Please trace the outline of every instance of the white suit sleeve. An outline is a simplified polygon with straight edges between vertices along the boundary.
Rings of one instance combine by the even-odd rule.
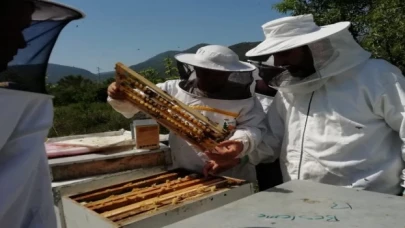
[[[401,149],[402,157],[405,161],[405,90],[404,92],[405,84],[405,79],[403,75],[399,72],[394,72],[387,76],[390,81],[385,84],[383,91],[379,95],[377,94],[373,103],[373,107],[374,113],[382,117],[385,121],[394,131],[398,132],[399,136],[403,143]]]
[[[133,104],[128,101],[124,100],[117,100],[111,98],[111,97],[107,97],[107,102],[111,105],[114,110],[120,113],[125,117],[129,119],[130,118],[132,118],[135,114],[139,112],[139,108],[138,110]],[[171,92],[167,90],[167,89],[169,81],[165,81],[167,82],[155,84],[157,85],[156,86],[163,90],[169,93]]]
[[[242,157],[250,153],[255,150],[257,146],[262,140],[262,136],[267,130],[265,126],[261,124],[265,116],[262,107],[260,103],[255,96],[252,101],[250,106],[244,108],[241,112],[236,120],[236,129],[233,135],[228,140],[237,140],[243,142],[243,149],[239,157]]]
[[[252,152],[249,156],[249,160],[254,166],[262,162],[270,162],[274,161],[279,157],[282,145],[285,130],[284,125],[285,108],[281,98],[280,93],[277,94],[269,108],[265,118],[262,125],[267,127],[267,131],[259,145],[257,146],[256,150]]]

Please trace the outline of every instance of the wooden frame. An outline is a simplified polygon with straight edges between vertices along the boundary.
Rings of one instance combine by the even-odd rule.
[[[148,114],[158,122],[184,139],[198,148],[203,151],[212,149],[220,142],[227,138],[230,132],[207,118],[197,111],[189,107],[180,101],[163,91],[145,78],[121,63],[117,63],[115,68],[116,72],[116,80],[118,88],[125,94],[126,99],[134,105],[140,110]]]
[[[156,198],[156,194],[161,190],[160,186],[170,185],[168,181],[170,179],[174,183],[179,180],[176,177],[190,174],[190,172],[182,170],[174,170],[156,174],[148,177],[135,179],[121,183],[85,192],[81,191],[80,194],[62,196],[62,201],[66,223],[67,227],[91,227],[114,228],[123,227],[127,228],[136,227],[161,227],[178,221],[208,210],[216,208],[231,202],[253,194],[253,185],[244,181],[226,177],[211,177],[211,179],[201,179],[201,177],[193,176],[193,178],[180,181],[184,186],[178,189],[172,184],[173,189],[169,189]],[[154,199],[159,200],[158,205],[162,205],[157,210],[152,208]],[[133,200],[134,204],[128,204],[124,205],[122,200]],[[134,187],[134,190],[124,193],[122,189]],[[180,195],[187,197],[175,202],[175,200]],[[134,214],[138,210],[145,211],[140,214]],[[107,209],[111,211],[97,211]],[[190,195],[184,196],[190,193],[196,193]],[[201,190],[203,187],[207,191]],[[153,183],[157,184],[150,186]],[[82,203],[87,203],[86,206]]]

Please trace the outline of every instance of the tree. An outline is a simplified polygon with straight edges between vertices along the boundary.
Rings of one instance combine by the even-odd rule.
[[[70,104],[79,103],[89,103],[98,101],[98,89],[103,85],[94,83],[94,82],[79,75],[70,75],[60,79],[56,84],[47,87],[49,93],[55,96],[54,102],[56,106],[66,105]],[[106,88],[103,89],[106,90]]]
[[[159,77],[159,72],[156,70],[152,68],[147,68],[147,69],[140,71],[139,74],[143,76],[147,79],[155,84],[160,83],[166,81],[163,78]]]
[[[274,5],[274,9],[282,13],[294,15],[313,14],[315,20],[318,25],[323,25],[330,24],[342,21],[351,21],[352,25],[349,29],[353,36],[364,48],[372,53],[374,57],[386,59],[398,67],[405,72],[405,44],[404,40],[405,28],[405,1],[401,0],[358,0],[354,1],[350,0],[282,0],[282,2]]]
[[[85,78],[80,75],[70,75],[65,77],[64,77],[59,80],[57,84],[60,86],[67,87],[75,86],[76,87],[82,86],[88,84],[92,84],[93,82],[89,79]]]
[[[174,62],[172,58],[168,57],[167,56],[164,60],[165,71],[166,79],[177,79],[179,78],[179,74],[178,70],[176,66],[174,66]]]
[[[107,131],[116,130],[123,128],[128,129],[131,120],[124,117],[106,104],[107,94],[107,88],[111,83],[115,81],[115,78],[109,78],[101,83],[97,83],[93,81],[78,75],[70,75],[63,78],[54,84],[47,84],[47,88],[50,94],[55,96],[54,103],[55,107],[54,124],[48,136],[62,136],[76,134],[84,134]],[[152,68],[148,68],[138,73],[152,82],[156,84],[172,78],[178,78],[176,73],[177,69],[173,65],[173,60],[166,60],[165,64],[167,72],[166,75],[169,78],[162,78],[158,71]],[[167,129],[161,126],[161,133],[168,133]],[[133,118],[146,118],[140,113]]]
[[[107,87],[113,82],[115,82],[115,77],[110,77],[112,78],[109,78],[103,81],[103,84],[107,86]]]
[[[405,71],[405,0],[374,0],[370,12],[367,16],[369,32],[362,41],[362,45],[368,50],[372,52],[375,57],[386,59],[395,65],[401,68],[404,73]]]

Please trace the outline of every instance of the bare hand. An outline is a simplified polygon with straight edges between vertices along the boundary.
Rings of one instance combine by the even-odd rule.
[[[234,159],[241,153],[243,149],[243,145],[242,142],[232,140],[228,140],[222,142],[216,146],[214,150],[210,151],[206,151],[205,154],[211,159],[217,161],[224,161],[222,160],[228,161]]]
[[[124,99],[124,93],[120,90],[116,84],[116,82],[114,82],[110,84],[107,90],[107,92],[108,96],[112,98],[113,99],[117,100],[121,100]]]
[[[221,173],[230,169],[236,166],[240,163],[240,159],[230,159],[232,160],[224,161],[226,160],[221,161],[217,161],[211,160],[206,163],[204,167],[203,172],[205,176],[211,175],[215,175]]]

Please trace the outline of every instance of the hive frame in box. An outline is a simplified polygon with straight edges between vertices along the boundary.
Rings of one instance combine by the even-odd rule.
[[[117,63],[115,68],[116,72],[116,80],[118,87],[124,94],[126,99],[142,111],[148,114],[158,122],[184,139],[196,147],[203,151],[212,149],[220,142],[226,139],[230,134],[230,132],[207,118],[197,111],[189,107],[180,101],[166,93],[145,78],[121,63]]]
[[[212,177],[212,179],[202,179],[196,176],[190,179],[176,179],[177,176],[172,176],[169,182],[163,178],[180,172],[176,170],[164,172],[153,175],[146,178],[133,178],[121,183],[120,185],[111,185],[107,188],[97,188],[89,189],[87,186],[86,191],[80,191],[81,194],[69,194],[62,197],[62,201],[64,212],[64,216],[67,227],[82,227],[121,228],[144,227],[152,228],[155,227],[161,227],[221,206],[253,194],[253,185],[244,181],[226,177]],[[159,204],[159,208],[156,212],[146,206],[156,199],[160,199],[158,203],[154,202],[153,205]],[[138,185],[150,181],[154,181],[160,177],[160,182],[151,182],[146,184],[157,183],[149,187]],[[97,211],[97,208],[111,207],[115,205],[121,205],[118,207],[110,208],[106,211]],[[118,192],[117,189],[129,188],[132,183],[131,189],[136,186],[132,191]],[[158,191],[164,184],[171,185],[163,193]],[[174,203],[175,196],[179,194],[183,194],[182,198]],[[134,209],[144,211],[137,215],[132,214]],[[128,204],[122,204],[123,200],[135,200]],[[175,186],[176,181],[182,181],[183,186]],[[199,194],[185,196],[183,195],[192,192]],[[95,199],[91,197],[100,197]],[[161,202],[167,202],[162,205]],[[87,203],[86,206],[81,203]],[[183,178],[183,174],[179,174]],[[220,186],[215,188],[212,186]]]
[[[70,195],[78,194],[82,192],[90,191],[96,189],[105,187],[127,181],[128,180],[140,178],[164,172],[168,169],[163,166],[159,166],[155,167],[138,169],[122,172],[110,174],[101,175],[60,182],[52,182],[52,188],[55,212],[57,216],[58,224],[57,228],[69,228],[66,224],[65,216],[62,197]]]

